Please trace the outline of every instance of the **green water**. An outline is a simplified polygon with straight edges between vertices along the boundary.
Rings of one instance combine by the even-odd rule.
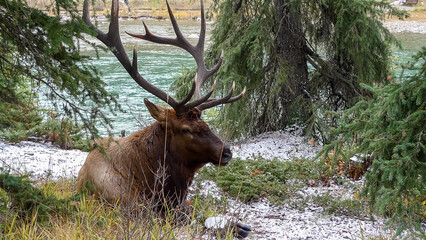
[[[407,61],[411,60],[411,57],[417,53],[422,47],[426,47],[426,34],[408,33],[398,33],[393,35],[401,42],[402,48],[403,49],[393,48],[393,56],[395,57],[394,61],[394,65],[397,65],[399,63],[404,63]]]
[[[120,23],[122,40],[129,55],[134,45],[137,45],[139,64],[138,66],[142,76],[150,82],[164,91],[168,91],[170,83],[180,74],[183,67],[190,68],[195,66],[195,62],[189,54],[179,48],[163,45],[155,44],[128,36],[124,31],[135,33],[144,33],[141,21],[123,21]],[[135,83],[111,53],[101,53],[99,60],[94,58],[94,64],[103,72],[103,79],[108,85],[107,90],[120,95],[119,101],[127,113],[120,113],[115,116],[110,116],[113,120],[114,134],[117,135],[125,128],[127,134],[140,129],[137,119],[147,123],[152,121],[143,103],[143,99],[147,98],[156,103],[160,103],[160,101],[144,90]],[[394,65],[410,59],[422,46],[426,46],[426,34],[400,33],[395,36],[402,42],[403,50],[394,48]],[[173,30],[169,21],[145,21],[151,32],[163,36],[174,36]],[[197,41],[199,32],[199,23],[195,21],[189,21],[187,22],[180,22],[181,30],[188,40],[194,43]],[[93,55],[93,50],[81,46],[88,54]],[[104,29],[108,26],[101,23],[100,28]]]
[[[183,50],[176,47],[151,43],[143,40],[131,37],[125,33],[125,31],[138,34],[144,32],[141,21],[122,21],[120,25],[121,38],[130,58],[133,47],[136,45],[138,52],[138,68],[140,73],[145,79],[161,89],[167,92],[171,83],[176,78],[181,74],[183,68],[191,68],[195,66],[195,62],[191,56]],[[103,52],[98,59],[94,59],[93,64],[101,70],[103,75],[102,79],[108,84],[107,90],[112,93],[117,93],[119,96],[119,101],[123,109],[127,112],[109,116],[113,119],[114,134],[118,135],[122,130],[126,130],[127,134],[137,130],[141,127],[138,121],[146,123],[152,121],[143,103],[143,99],[147,98],[156,104],[162,101],[156,98],[136,84],[120,64],[113,54]],[[174,37],[174,33],[169,21],[145,21],[151,32],[163,36],[170,36]],[[181,30],[190,42],[195,43],[198,39],[200,24],[194,21],[180,22]],[[94,54],[89,47],[82,45],[83,50],[90,55]],[[101,23],[100,28],[104,29],[108,26]]]

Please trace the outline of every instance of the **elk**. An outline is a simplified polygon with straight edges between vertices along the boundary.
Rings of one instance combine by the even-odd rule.
[[[184,49],[196,60],[197,72],[189,92],[182,100],[177,100],[144,79],[138,71],[136,46],[133,50],[133,60],[130,60],[121,42],[119,32],[118,15],[119,7],[118,0],[113,0],[111,8],[111,19],[108,33],[104,33],[92,25],[89,14],[89,0],[85,0],[83,10],[83,20],[85,24],[95,29],[98,39],[110,49],[136,83],[146,90],[172,107],[171,109],[159,106],[144,98],[144,102],[152,117],[157,121],[153,124],[126,137],[104,138],[96,142],[104,151],[96,148],[89,153],[84,164],[79,172],[77,185],[83,188],[88,184],[94,187],[94,193],[109,202],[130,204],[141,201],[147,197],[153,197],[169,207],[176,207],[184,201],[196,171],[209,162],[217,166],[227,166],[232,158],[232,153],[229,147],[224,144],[221,139],[212,133],[208,126],[201,118],[202,111],[223,104],[231,103],[244,97],[245,89],[238,95],[234,96],[235,82],[227,95],[221,98],[210,98],[215,88],[216,81],[206,95],[201,95],[201,87],[206,80],[219,70],[223,57],[223,51],[215,67],[207,69],[203,54],[205,41],[206,27],[203,2],[201,0],[201,30],[197,45],[192,45],[182,34],[168,2],[167,7],[176,38],[162,37],[152,34],[144,22],[145,34],[141,35],[126,33],[134,37],[156,43],[172,45]],[[164,176],[161,184],[157,184],[159,174]]]

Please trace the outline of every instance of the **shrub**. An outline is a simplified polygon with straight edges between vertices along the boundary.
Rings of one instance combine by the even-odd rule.
[[[9,197],[8,201],[5,196],[1,198],[6,206],[10,204],[12,210],[18,213],[19,216],[29,219],[36,215],[38,220],[42,221],[48,219],[49,215],[53,214],[69,212],[70,208],[69,202],[79,196],[72,196],[68,198],[62,199],[57,198],[54,194],[45,193],[42,189],[33,186],[30,181],[26,176],[15,176],[0,168],[0,188],[4,190],[4,193],[2,190],[2,197],[5,193]]]
[[[290,162],[282,162],[277,159],[267,160],[260,157],[245,160],[235,159],[227,167],[221,168],[204,167],[199,172],[202,177],[216,181],[217,185],[230,195],[236,197],[246,202],[259,199],[261,197],[266,197],[274,202],[281,202],[294,192],[298,187],[298,183],[302,183],[300,186],[305,186],[304,182],[312,179],[315,180],[320,180],[321,170],[326,165],[319,163],[304,159],[296,159]],[[294,179],[301,180],[295,184],[286,184],[287,181]]]
[[[406,229],[414,230],[423,237],[426,237],[424,230],[420,225],[426,221],[426,137],[425,131],[426,121],[426,48],[423,48],[404,69],[400,76],[399,81],[385,86],[364,86],[374,94],[372,99],[361,101],[350,109],[344,111],[338,127],[333,134],[338,136],[338,139],[325,147],[320,154],[327,157],[329,152],[351,148],[360,154],[373,156],[373,163],[366,176],[365,188],[362,193],[368,200],[371,207],[379,213],[387,216],[391,216],[389,224],[396,224],[398,228],[397,235]]]

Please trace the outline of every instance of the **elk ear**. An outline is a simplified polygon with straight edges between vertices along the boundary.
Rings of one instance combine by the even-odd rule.
[[[166,118],[165,114],[167,109],[166,109],[155,104],[149,101],[148,99],[144,98],[144,102],[150,113],[152,117],[162,124],[164,124]]]

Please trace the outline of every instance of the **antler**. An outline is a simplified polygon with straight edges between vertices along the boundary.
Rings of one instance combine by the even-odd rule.
[[[204,60],[204,50],[206,26],[203,1],[201,0],[201,27],[200,36],[198,42],[195,46],[189,43],[182,34],[168,2],[166,1],[168,11],[176,37],[177,38],[160,37],[151,33],[144,22],[145,34],[141,35],[127,33],[131,36],[146,40],[155,43],[172,45],[182,48],[192,55],[196,62],[197,66],[197,72],[191,90],[185,98],[179,101],[176,100],[163,91],[153,85],[144,79],[139,73],[137,67],[137,52],[135,47],[133,50],[133,59],[131,63],[123,47],[119,33],[118,15],[119,7],[118,0],[113,0],[111,8],[111,20],[108,33],[104,33],[95,27],[98,39],[111,49],[113,53],[133,79],[143,88],[157,97],[169,104],[176,112],[176,114],[182,114],[195,107],[202,110],[216,106],[220,104],[230,103],[238,100],[244,96],[246,88],[237,96],[232,97],[235,87],[235,81],[228,95],[219,99],[209,99],[215,89],[216,83],[215,81],[210,91],[205,95],[201,97],[201,87],[205,81],[217,71],[221,65],[223,57],[223,51],[216,65],[211,69],[207,69]],[[85,0],[83,10],[83,21],[88,25],[94,27],[90,20],[89,11],[89,0]],[[195,100],[189,102],[193,95]]]

